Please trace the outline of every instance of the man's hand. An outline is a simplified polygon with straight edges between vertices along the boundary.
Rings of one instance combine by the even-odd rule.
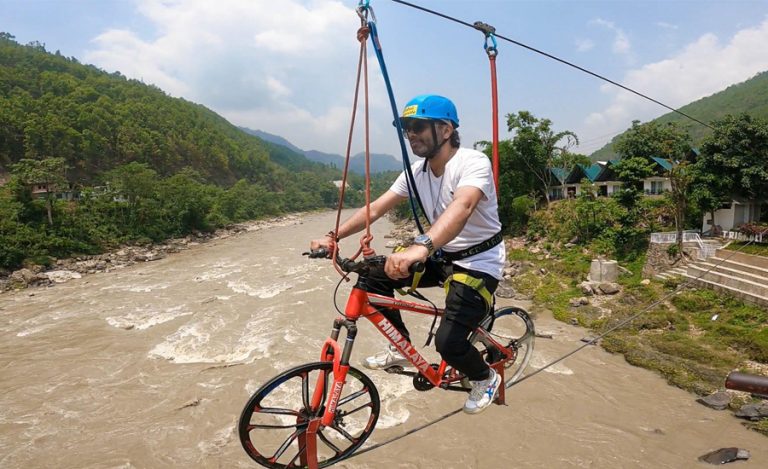
[[[418,261],[425,262],[428,256],[428,250],[425,246],[419,245],[412,245],[404,251],[392,254],[388,256],[385,266],[385,272],[387,276],[393,279],[397,279],[406,278],[410,275],[409,268],[412,264]]]
[[[321,248],[327,249],[330,257],[333,250],[335,243],[331,237],[326,235],[325,237],[317,239],[311,240],[310,245],[310,250],[315,251]]]

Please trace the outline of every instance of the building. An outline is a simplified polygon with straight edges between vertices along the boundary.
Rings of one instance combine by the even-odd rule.
[[[709,213],[704,215],[702,225],[702,233],[708,233],[716,236],[721,234],[725,231],[731,231],[744,224],[756,221],[761,219],[762,211],[762,201],[734,198],[730,201],[724,202],[718,209],[714,211],[714,221]]]

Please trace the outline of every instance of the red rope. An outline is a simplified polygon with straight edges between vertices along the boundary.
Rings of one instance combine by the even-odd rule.
[[[355,260],[362,252],[364,256],[375,255],[370,247],[370,242],[373,238],[370,232],[371,219],[370,212],[370,169],[369,160],[370,156],[369,137],[369,116],[367,51],[367,41],[370,31],[365,22],[357,32],[357,38],[360,43],[360,49],[352,113],[346,150],[345,162],[339,196],[334,233],[336,234],[332,248],[332,261],[335,268],[340,275],[347,277],[336,261],[339,250],[338,243],[338,234],[346,189],[353,136],[358,104],[361,77],[364,71],[365,118],[366,195],[366,232],[360,240],[361,247],[350,259]]]
[[[491,76],[492,100],[492,127],[493,131],[492,144],[492,159],[494,182],[497,196],[497,200],[499,196],[499,140],[498,117],[498,97],[497,90],[496,67],[496,53],[488,54],[490,64]]]

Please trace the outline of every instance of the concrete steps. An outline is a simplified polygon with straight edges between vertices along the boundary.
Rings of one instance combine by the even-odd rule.
[[[664,280],[678,277],[687,278],[687,271],[686,267],[677,267],[670,269],[655,275],[655,278],[659,280]]]
[[[768,307],[768,258],[750,255],[728,250],[718,249],[715,256],[704,261],[693,262],[688,265],[685,277],[689,278],[696,285],[718,291],[729,293],[744,300]]]

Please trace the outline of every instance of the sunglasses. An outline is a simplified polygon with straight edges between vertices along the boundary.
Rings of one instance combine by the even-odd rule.
[[[405,134],[409,133],[418,134],[423,132],[430,127],[431,121],[419,119],[414,119],[403,123],[403,130]]]

